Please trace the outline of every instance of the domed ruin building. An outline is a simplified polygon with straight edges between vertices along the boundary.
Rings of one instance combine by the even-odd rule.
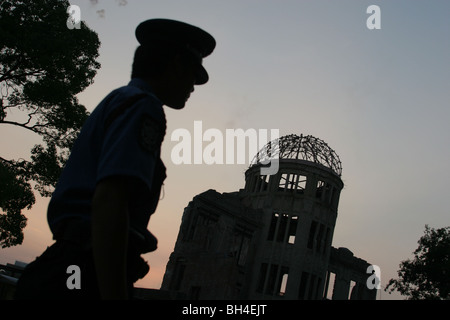
[[[367,269],[370,264],[361,259],[354,257],[352,252],[345,248],[334,249],[332,242],[338,211],[339,197],[344,185],[341,179],[342,167],[339,157],[325,142],[312,136],[288,135],[268,143],[255,157],[245,175],[245,188],[238,191],[229,193],[220,193],[214,190],[209,190],[196,196],[185,209],[175,247],[167,266],[161,289],[183,295],[189,299],[310,299],[317,300],[329,298],[336,299],[376,299],[376,289],[370,290],[366,284],[368,277]],[[272,175],[260,175],[269,166],[268,161],[278,161],[278,172]]]

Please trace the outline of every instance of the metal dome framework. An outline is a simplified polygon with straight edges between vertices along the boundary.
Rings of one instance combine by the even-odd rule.
[[[251,166],[261,163],[266,164],[272,159],[276,158],[281,159],[291,159],[304,160],[319,164],[331,169],[334,172],[340,177],[342,174],[342,165],[339,157],[334,150],[330,148],[326,142],[310,135],[306,135],[308,136],[291,134],[271,141],[264,146],[256,155],[253,159],[250,166]]]

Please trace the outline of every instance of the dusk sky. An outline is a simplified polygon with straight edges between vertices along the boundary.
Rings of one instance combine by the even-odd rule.
[[[343,165],[342,178],[344,185],[341,195],[333,241],[333,247],[348,247],[356,256],[380,267],[382,287],[396,275],[400,262],[411,257],[427,224],[433,228],[450,226],[448,185],[450,180],[450,76],[450,2],[445,0],[417,1],[342,0],[338,1],[260,0],[166,0],[162,1],[118,0],[70,1],[81,8],[81,20],[98,33],[101,43],[99,61],[102,65],[92,85],[77,96],[89,112],[112,90],[129,82],[134,51],[138,44],[133,33],[138,23],[151,18],[169,18],[183,21],[203,28],[215,37],[218,45],[212,55],[203,61],[211,80],[205,85],[197,87],[185,109],[176,111],[165,107],[168,126],[162,150],[162,158],[168,168],[163,197],[148,227],[159,240],[158,250],[144,256],[151,266],[149,274],[136,285],[142,287],[159,288],[169,256],[173,250],[184,209],[194,196],[209,189],[225,192],[236,191],[244,187],[244,173],[252,159],[245,164],[188,164],[175,165],[171,159],[171,151],[178,142],[171,140],[171,132],[182,127],[194,134],[194,121],[202,121],[203,131],[213,127],[225,135],[226,129],[279,129],[280,135],[295,134],[312,135],[325,141],[339,156]],[[24,212],[28,219],[23,245],[0,250],[0,263],[30,262],[53,243],[46,219],[46,212],[49,198],[40,198],[36,191],[37,203],[31,210]],[[0,149],[4,158],[27,158],[32,145],[40,142],[39,138],[15,128],[0,128]],[[371,15],[365,12],[370,5],[377,5],[381,10],[381,29],[369,30],[365,22]],[[400,295],[389,295],[383,291],[380,299],[399,299]]]

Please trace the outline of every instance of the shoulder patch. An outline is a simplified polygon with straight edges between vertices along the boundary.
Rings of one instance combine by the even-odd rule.
[[[142,117],[140,131],[139,142],[142,148],[147,151],[152,153],[159,150],[163,141],[165,133],[165,126],[154,119],[147,115]]]

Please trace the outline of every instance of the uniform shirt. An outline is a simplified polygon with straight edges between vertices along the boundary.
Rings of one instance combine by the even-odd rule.
[[[72,149],[71,154],[53,194],[49,204],[47,217],[50,228],[54,235],[60,225],[69,219],[74,219],[89,221],[91,217],[91,201],[97,184],[105,178],[116,176],[134,177],[140,187],[134,189],[129,204],[130,229],[137,232],[142,237],[154,243],[142,251],[151,251],[156,249],[156,239],[147,230],[147,225],[151,214],[155,211],[159,196],[161,185],[165,177],[165,168],[160,158],[160,147],[165,134],[166,126],[166,120],[161,101],[153,94],[151,88],[145,81],[135,78],[130,81],[128,85],[115,90],[108,95],[95,109],[85,123]],[[123,110],[124,102],[137,95],[143,95],[139,100]]]

